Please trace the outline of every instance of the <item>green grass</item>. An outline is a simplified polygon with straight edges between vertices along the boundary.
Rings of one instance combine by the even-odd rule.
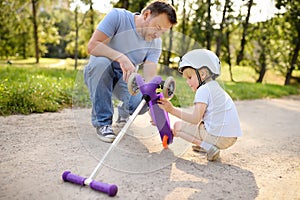
[[[77,88],[74,87],[76,78],[78,72],[73,70],[28,67],[24,68],[14,67],[0,67],[0,115],[23,114],[49,112],[54,112],[60,109],[72,106],[73,99],[76,95]],[[88,98],[86,90],[82,95]]]
[[[249,82],[224,82],[224,88],[227,92],[232,98],[234,100],[258,99],[265,98],[276,98],[295,94],[299,94],[299,88],[298,88],[294,86],[284,86],[272,84],[251,83]]]
[[[77,71],[73,70],[74,60],[70,59],[63,60],[57,59],[41,59],[40,63],[35,65],[35,59],[28,59],[26,60],[13,60],[13,65],[7,65],[5,61],[0,61],[0,115],[23,114],[50,112],[54,112],[67,107],[90,107],[91,105],[88,92],[83,80],[82,70]],[[270,73],[268,79],[262,84],[254,83],[255,79],[255,74],[251,68],[239,67],[234,67],[233,71],[236,82],[229,81],[229,74],[225,67],[222,72],[222,76],[218,80],[220,84],[234,100],[269,98],[275,98],[295,94],[299,94],[299,88],[295,86],[287,86],[279,85],[278,82],[282,77]],[[194,93],[187,85],[184,79],[178,73],[174,73],[174,77],[176,81],[176,88],[175,95],[172,101],[175,106],[191,106],[193,102]],[[78,69],[82,69],[87,61],[80,59]]]
[[[258,99],[265,98],[277,98],[289,95],[300,94],[300,90],[299,85],[291,86],[283,86],[285,78],[280,74],[273,70],[268,70],[262,83],[254,83],[258,77],[253,68],[249,67],[239,66],[232,67],[233,77],[236,82],[233,82],[230,80],[229,67],[225,65],[222,67],[221,76],[217,80],[224,89],[232,98],[234,100]],[[187,106],[191,106],[193,103],[195,93],[191,90],[185,82],[181,75],[177,73],[173,73],[173,76],[176,80],[176,90],[174,99],[171,100],[174,105],[183,107]],[[295,69],[292,76],[299,77],[300,71]]]
[[[266,98],[278,98],[284,96],[300,94],[300,89],[295,86],[286,86],[275,84],[247,82],[232,82],[221,76],[217,80],[223,89],[231,96],[233,100],[259,99]],[[176,79],[176,89],[174,98],[171,101],[174,105],[184,107],[193,105],[194,96],[195,94],[180,75],[177,74],[172,76]],[[247,73],[246,74],[242,76],[247,76]],[[248,69],[244,69],[247,71]],[[165,76],[162,77],[166,78]]]

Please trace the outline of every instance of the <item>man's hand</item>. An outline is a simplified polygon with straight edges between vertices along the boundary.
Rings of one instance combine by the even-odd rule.
[[[123,54],[115,60],[118,62],[119,62],[121,68],[123,73],[123,79],[127,84],[128,80],[128,79],[131,74],[131,73],[135,72],[136,68],[135,67],[132,63],[128,58],[126,55]]]
[[[110,41],[110,39],[107,35],[102,32],[98,30],[95,30],[95,31],[89,42],[88,47],[88,51],[91,55],[98,56],[103,56],[115,61],[119,62],[121,68],[123,73],[123,80],[128,83],[128,78],[132,72],[135,72],[135,67],[132,63],[127,56],[111,48],[107,45]]]

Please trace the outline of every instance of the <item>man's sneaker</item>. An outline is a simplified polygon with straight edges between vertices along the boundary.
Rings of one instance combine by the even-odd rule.
[[[193,145],[192,147],[193,151],[201,153],[206,153],[205,149],[197,145]]]
[[[212,161],[214,161],[219,158],[220,152],[220,150],[215,146],[213,146],[208,150],[207,155],[207,160]]]
[[[105,142],[112,143],[116,137],[116,136],[113,131],[111,125],[103,125],[105,126],[97,127],[96,129],[98,138],[103,141]]]
[[[118,134],[120,132],[127,122],[129,118],[123,118],[119,116],[117,120],[113,125],[113,130]]]

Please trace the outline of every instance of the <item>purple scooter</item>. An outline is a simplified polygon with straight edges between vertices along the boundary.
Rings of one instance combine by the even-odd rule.
[[[62,179],[66,182],[70,182],[79,185],[84,186],[88,185],[93,189],[107,194],[110,196],[115,196],[118,191],[118,187],[114,184],[109,184],[101,182],[95,181],[94,179],[102,168],[104,161],[109,154],[116,146],[120,141],[125,134],[127,130],[147,102],[150,109],[151,116],[159,131],[162,142],[164,148],[168,148],[168,144],[171,144],[173,140],[173,137],[167,112],[166,112],[158,107],[157,102],[158,99],[163,97],[168,98],[172,98],[175,90],[175,82],[172,77],[168,77],[165,82],[161,80],[163,79],[159,76],[154,77],[149,83],[145,83],[140,75],[134,72],[129,78],[128,84],[128,88],[129,92],[133,95],[137,94],[140,90],[143,95],[142,101],[141,102],[134,112],[129,118],[127,122],[108,149],[92,173],[88,178],[86,178],[73,174],[69,171],[65,171],[62,175]],[[158,89],[162,89],[162,93],[157,91]]]
[[[139,91],[143,94],[144,98],[150,98],[148,104],[150,111],[151,116],[154,123],[157,127],[159,131],[162,142],[164,148],[167,148],[169,144],[173,143],[173,136],[172,131],[170,127],[170,122],[169,117],[167,112],[159,108],[157,101],[161,98],[172,98],[174,94],[175,88],[175,81],[172,77],[168,77],[164,82],[160,76],[155,76],[149,83],[145,83],[142,77],[138,73],[134,73],[129,77],[128,84],[128,89],[131,95],[136,95]],[[161,92],[157,91],[161,89]]]

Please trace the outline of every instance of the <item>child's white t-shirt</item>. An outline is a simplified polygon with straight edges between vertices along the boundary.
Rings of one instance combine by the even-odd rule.
[[[207,104],[207,108],[204,114],[203,119],[205,127],[208,133],[216,136],[229,137],[238,137],[242,135],[242,132],[240,127],[240,123],[237,111],[234,103],[230,96],[225,92],[223,88],[221,88],[217,81],[212,80],[198,88],[195,95],[194,103],[200,102]]]

